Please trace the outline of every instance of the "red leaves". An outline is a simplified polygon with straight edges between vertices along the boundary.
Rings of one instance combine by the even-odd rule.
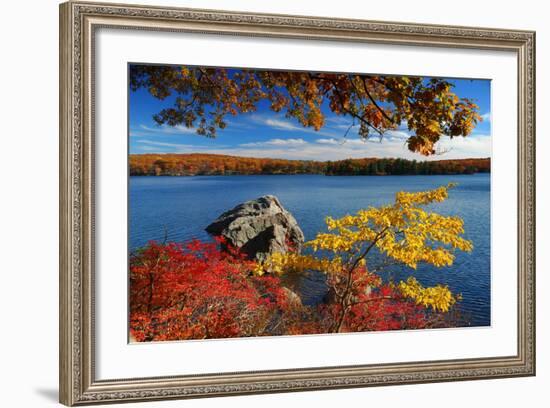
[[[346,318],[342,331],[347,332],[374,331],[399,330],[408,329],[419,329],[427,327],[428,320],[423,308],[411,302],[395,297],[374,295],[371,302],[361,304],[357,304],[352,307]]]
[[[391,295],[392,293],[393,292],[391,287],[387,285],[383,285],[379,290],[381,296],[386,297]]]
[[[269,275],[253,276],[251,272],[255,264],[219,238],[216,243],[204,243],[196,240],[185,244],[170,243],[163,245],[152,242],[130,257],[130,330],[132,338],[137,342],[275,335],[294,335],[327,333],[341,314],[342,307],[337,298],[316,307],[303,306],[300,302],[289,298],[290,291],[282,286],[278,277]],[[400,296],[391,285],[382,284],[381,277],[360,267],[353,283],[353,300],[341,327],[340,332],[351,332],[408,329],[416,329],[430,327],[432,315],[424,308]],[[328,285],[337,288],[346,281],[329,279]]]
[[[273,315],[285,302],[286,296],[276,277],[249,277],[254,262],[245,259],[233,249],[224,244],[227,251],[220,251],[217,245],[193,241],[184,245],[173,243],[163,245],[153,242],[132,257],[130,263],[130,327],[133,337],[138,341],[152,341],[200,338],[214,338],[262,335],[265,327]]]

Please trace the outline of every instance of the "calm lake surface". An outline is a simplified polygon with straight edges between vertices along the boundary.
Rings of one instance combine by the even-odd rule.
[[[416,271],[401,266],[381,274],[383,278],[398,280],[413,275],[424,285],[447,284],[454,293],[461,293],[463,297],[461,304],[462,310],[472,326],[490,325],[490,174],[477,174],[472,175],[432,176],[331,176],[315,175],[152,177],[130,177],[129,188],[129,239],[130,251],[145,245],[150,240],[163,241],[166,232],[168,240],[181,242],[196,238],[203,240],[212,239],[203,229],[222,213],[242,202],[268,194],[277,196],[285,208],[293,214],[305,234],[306,241],[314,238],[317,232],[325,230],[324,218],[328,215],[338,217],[352,213],[362,208],[392,203],[397,190],[423,191],[453,182],[458,183],[447,201],[432,206],[433,210],[445,215],[458,215],[464,219],[467,238],[473,241],[474,249],[471,253],[458,252],[454,265],[446,268],[438,268],[421,265]],[[323,274],[306,274],[295,278],[289,284],[300,293],[305,304],[315,304],[321,301],[326,289]]]

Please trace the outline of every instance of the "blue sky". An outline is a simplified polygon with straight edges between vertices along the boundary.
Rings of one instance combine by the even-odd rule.
[[[406,127],[387,132],[381,140],[376,135],[367,141],[361,140],[357,134],[358,127],[353,128],[344,140],[344,134],[352,122],[351,118],[335,116],[328,108],[324,109],[326,124],[319,132],[311,128],[305,128],[293,119],[286,118],[284,113],[273,113],[266,102],[261,102],[256,112],[226,117],[227,126],[224,130],[217,129],[217,137],[213,139],[197,135],[194,128],[158,126],[151,117],[165,107],[171,106],[173,101],[171,97],[161,101],[153,97],[144,89],[129,93],[129,141],[131,154],[154,153],[212,153],[251,157],[263,157],[308,160],[339,160],[349,158],[378,157],[396,157],[420,160],[426,160],[423,156],[408,151],[404,143],[409,135]],[[490,87],[490,80],[473,80],[455,79],[449,81],[455,84],[454,92],[460,97],[468,97],[478,104],[484,120],[478,124],[471,136],[454,138],[443,137],[438,144],[438,149],[445,153],[427,159],[449,159],[491,156]]]

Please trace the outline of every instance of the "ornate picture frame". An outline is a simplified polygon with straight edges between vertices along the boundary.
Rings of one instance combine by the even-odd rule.
[[[356,387],[527,376],[535,375],[535,32],[525,31],[336,19],[298,16],[255,14],[236,12],[80,2],[67,2],[60,7],[60,402],[69,406],[96,403],[123,402]],[[96,379],[95,316],[94,311],[96,295],[95,278],[95,145],[94,53],[96,31],[101,28],[246,36],[390,45],[440,47],[448,49],[469,49],[513,52],[517,57],[517,158],[518,218],[517,243],[517,354],[477,358],[293,369],[155,377]]]

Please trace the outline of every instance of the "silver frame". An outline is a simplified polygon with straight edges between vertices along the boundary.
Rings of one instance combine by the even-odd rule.
[[[277,392],[509,377],[535,375],[535,32],[525,31],[295,16],[113,4],[69,2],[60,5],[60,402],[67,405]],[[517,53],[518,67],[518,345],[517,355],[486,358],[282,370],[240,373],[101,380],[95,379],[94,328],[94,150],[94,33],[99,27],[287,38],[318,39],[337,41],[464,48],[511,51]]]

